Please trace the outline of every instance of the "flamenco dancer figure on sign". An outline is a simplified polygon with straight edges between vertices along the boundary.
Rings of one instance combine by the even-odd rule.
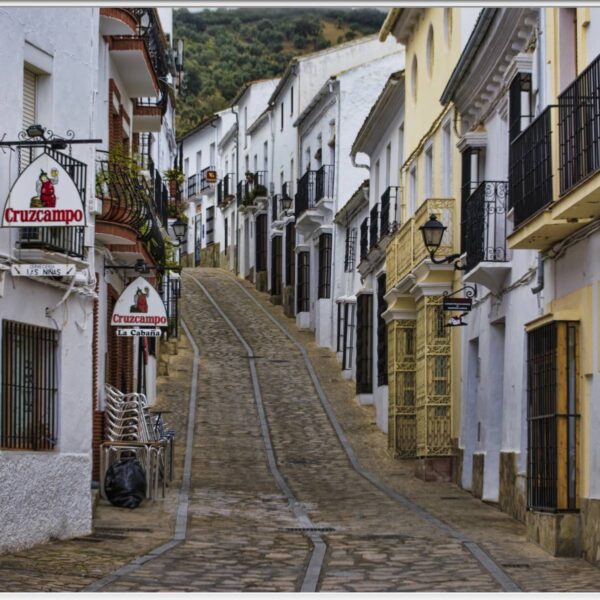
[[[147,300],[149,293],[149,288],[145,287],[143,291],[138,287],[134,296],[134,304],[130,308],[131,313],[148,313],[148,305]]]
[[[40,170],[40,174],[36,183],[36,189],[37,195],[31,198],[31,208],[54,208],[56,205],[56,201],[55,186],[58,182],[58,173],[57,169],[52,169],[50,178],[44,170]]]

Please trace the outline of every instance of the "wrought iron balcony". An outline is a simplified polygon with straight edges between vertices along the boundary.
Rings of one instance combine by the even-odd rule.
[[[316,171],[307,171],[298,181],[297,192],[295,196],[295,216],[297,220],[304,212],[315,207],[315,198]]]
[[[466,254],[467,271],[470,271],[481,262],[503,262],[507,260],[506,243],[506,218],[508,194],[508,183],[503,181],[483,181],[463,203],[461,230],[463,243]]]
[[[23,249],[36,249],[45,250],[79,258],[84,258],[84,227],[28,227],[19,229],[19,247]],[[46,150],[48,154],[62,166],[74,181],[82,199],[85,199],[87,171],[86,164],[58,151]]]
[[[271,221],[275,223],[278,219],[279,213],[281,209],[281,195],[273,195],[271,199]]]
[[[205,190],[210,189],[212,184],[207,179],[207,173],[210,171],[214,171],[216,170],[214,166],[210,166],[201,170],[199,176],[199,182],[200,180],[199,187],[201,192]]]
[[[514,209],[514,221],[516,227],[532,216],[549,205],[553,201],[552,186],[551,107],[547,107],[525,130],[514,139],[510,146],[509,161],[509,184],[510,204]]]
[[[600,55],[558,96],[560,163],[560,194],[564,194],[592,174],[600,170]]]
[[[375,204],[372,208],[370,212],[369,240],[369,249],[373,248],[377,245],[378,241],[378,231],[379,209],[379,204]]]
[[[137,30],[138,34],[144,41],[158,79],[165,78],[170,72],[167,53],[170,48],[162,30],[156,8],[133,8],[128,10],[133,11],[137,18],[138,26]]]
[[[187,182],[187,196],[190,200],[195,197],[197,193],[197,175],[195,174],[188,177]]]
[[[366,259],[368,255],[369,251],[369,221],[368,217],[363,220],[360,226],[360,257],[361,261]]]
[[[154,203],[157,215],[161,223],[166,230],[168,229],[169,207],[169,191],[157,170],[155,171],[153,180],[154,186]]]
[[[237,194],[238,198],[238,206],[255,206],[257,198],[265,198],[269,195],[266,186],[267,172],[265,171],[258,171],[253,173],[249,172],[246,176],[245,179],[238,182]]]
[[[162,180],[159,188],[155,185],[154,190],[149,186],[144,177],[139,175],[134,165],[124,159],[117,161],[110,159],[107,153],[97,153],[101,158],[97,159],[96,182],[96,195],[102,202],[102,211],[96,220],[122,225],[132,229],[140,240],[145,244],[149,252],[157,263],[164,261],[165,255],[164,239],[160,227],[160,223],[164,206],[169,206],[163,200]],[[160,194],[160,209],[155,205],[157,192]]]
[[[293,198],[293,182],[289,181],[288,182],[284,182],[282,185],[281,196],[284,198]]]
[[[326,198],[332,199],[334,191],[334,176],[335,170],[333,165],[324,165],[316,171],[316,179],[315,202],[318,202],[323,199]]]
[[[398,206],[398,193],[399,187],[395,186],[389,186],[381,196],[380,209],[380,223],[379,238],[392,234],[399,226],[397,214]]]

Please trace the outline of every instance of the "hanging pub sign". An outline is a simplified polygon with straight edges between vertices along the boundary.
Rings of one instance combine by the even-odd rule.
[[[116,330],[116,335],[119,337],[161,337],[162,333],[160,329],[152,329],[130,328],[120,328]]]
[[[217,171],[215,170],[208,170],[205,175],[206,181],[207,183],[212,184],[216,184],[217,182]]]
[[[2,220],[2,227],[66,227],[85,226],[86,222],[84,206],[79,192],[73,180],[66,171],[53,157],[46,153],[42,153],[27,166],[12,186],[3,211]]]
[[[447,297],[443,297],[443,311],[456,311],[467,312],[472,309],[472,298]]]
[[[168,321],[165,306],[158,292],[142,277],[137,277],[122,293],[116,303],[112,316],[111,325],[123,328],[128,326],[137,328],[148,327],[155,328],[168,326]]]

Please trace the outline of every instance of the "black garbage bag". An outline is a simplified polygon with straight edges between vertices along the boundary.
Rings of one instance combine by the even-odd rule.
[[[110,465],[105,478],[105,491],[108,499],[112,505],[132,509],[138,507],[145,497],[146,489],[146,476],[143,467],[137,459],[131,458],[126,458],[117,461]]]

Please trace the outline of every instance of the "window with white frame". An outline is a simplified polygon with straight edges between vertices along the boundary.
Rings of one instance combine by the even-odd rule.
[[[452,197],[453,177],[452,143],[451,122],[449,118],[442,126],[442,183],[441,181],[443,198],[448,198]]]
[[[426,199],[433,197],[433,145],[431,144],[425,148],[424,158],[425,160],[425,170],[424,193]]]
[[[409,219],[416,212],[417,202],[417,167],[416,162],[413,162],[409,169]]]

